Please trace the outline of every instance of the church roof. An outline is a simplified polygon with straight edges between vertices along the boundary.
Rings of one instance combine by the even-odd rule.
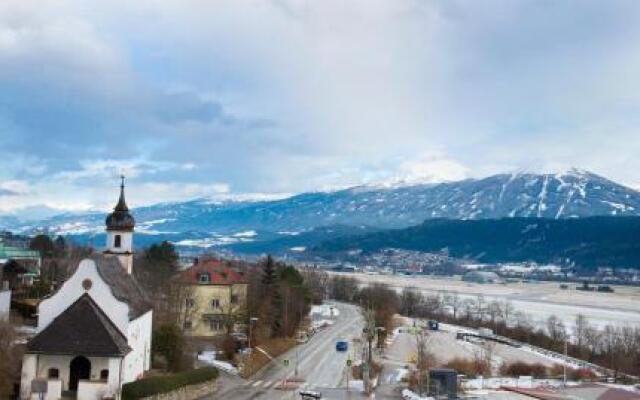
[[[125,303],[129,306],[129,319],[132,320],[136,319],[152,309],[152,304],[147,295],[133,275],[127,273],[120,263],[117,257],[98,254],[93,254],[89,258],[95,262],[97,270],[100,276],[110,288],[112,293],[116,299]],[[76,264],[71,272],[73,274],[80,264]]]
[[[27,353],[62,354],[80,354],[86,356],[123,356],[131,351],[126,338],[86,292],[56,318],[43,330],[27,343]]]
[[[135,221],[133,217],[129,212],[129,210],[125,200],[124,187],[124,177],[122,177],[120,196],[118,202],[114,208],[114,211],[107,216],[105,221],[108,231],[133,231],[135,225]]]

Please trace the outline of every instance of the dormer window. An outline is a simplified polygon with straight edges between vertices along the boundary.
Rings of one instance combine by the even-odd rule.
[[[120,248],[122,244],[122,240],[121,235],[115,235],[114,242],[114,247],[116,248]]]
[[[201,273],[199,276],[199,283],[204,284],[210,283],[210,275],[207,273]]]

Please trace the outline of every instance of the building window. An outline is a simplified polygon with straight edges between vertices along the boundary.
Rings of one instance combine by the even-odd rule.
[[[50,368],[48,371],[48,378],[51,379],[58,379],[59,377],[59,369],[55,368]]]
[[[205,284],[210,282],[210,275],[207,273],[201,273],[199,276],[199,281],[201,284],[205,283]]]
[[[190,298],[186,298],[188,299],[185,299],[185,304],[187,308],[191,308],[194,307],[195,304],[194,299]]]
[[[210,319],[209,322],[209,326],[211,331],[219,331],[223,329],[223,324],[221,320],[217,319]]]
[[[211,300],[211,304],[212,308],[216,309],[220,308],[220,300],[216,298],[215,298]]]
[[[188,330],[192,329],[192,321],[188,320],[185,320],[183,324],[183,328],[187,330]]]
[[[121,235],[115,235],[114,242],[114,247],[116,248],[120,248],[121,246]]]
[[[108,369],[107,369],[102,369],[100,373],[100,380],[106,381],[107,379],[108,381],[109,371]]]
[[[231,295],[230,300],[231,304],[238,304],[238,295]]]

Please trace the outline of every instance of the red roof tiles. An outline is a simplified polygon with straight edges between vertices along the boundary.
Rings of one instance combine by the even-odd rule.
[[[239,272],[228,266],[225,262],[218,260],[206,260],[198,263],[186,270],[181,272],[180,275],[181,279],[188,283],[197,284],[226,285],[248,283],[243,273]],[[203,282],[201,278],[202,276],[208,274],[208,282]]]

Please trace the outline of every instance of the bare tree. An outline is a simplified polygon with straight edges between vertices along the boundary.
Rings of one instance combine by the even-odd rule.
[[[20,379],[21,351],[19,347],[15,345],[16,334],[14,328],[6,321],[0,320],[0,360],[2,360],[0,363],[0,398],[10,398],[13,393],[13,384]]]
[[[415,287],[405,287],[402,291],[400,298],[400,312],[404,315],[411,317],[416,317],[419,307],[423,301],[422,293],[418,291]]]
[[[574,329],[573,329],[577,347],[582,351],[583,346],[585,345],[586,339],[586,332],[588,328],[589,324],[587,318],[582,314],[577,314],[575,321]]]
[[[460,309],[462,306],[462,301],[459,296],[457,292],[454,292],[451,294],[448,293],[444,295],[444,301],[445,303],[451,310],[454,321],[458,318],[458,313]]]
[[[420,329],[416,334],[416,367],[418,375],[418,391],[420,396],[422,396],[425,382],[426,384],[426,392],[429,393],[429,388],[430,384],[428,371],[435,363],[434,356],[428,351],[428,347],[431,337],[425,330]]]
[[[555,315],[551,315],[547,320],[547,332],[550,338],[551,342],[551,346],[555,349],[562,348],[560,347],[566,339],[567,335],[566,328],[563,322]]]
[[[495,301],[490,302],[488,306],[487,307],[487,313],[488,315],[494,331],[497,332],[497,323],[502,314],[502,309],[501,304],[497,301],[493,300]]]
[[[477,317],[477,319],[481,322],[485,320],[484,316],[486,312],[486,301],[483,294],[478,294],[475,304],[475,313]]]
[[[176,324],[181,327],[188,327],[198,313],[199,307],[199,299],[196,291],[193,286],[187,283],[176,280],[172,284],[167,286],[165,291],[160,298],[155,298],[154,311],[154,318],[161,324]]]
[[[512,303],[508,300],[504,300],[504,301],[501,308],[502,310],[503,315],[502,316],[505,326],[508,327],[510,326],[511,319],[514,312],[514,307]]]

